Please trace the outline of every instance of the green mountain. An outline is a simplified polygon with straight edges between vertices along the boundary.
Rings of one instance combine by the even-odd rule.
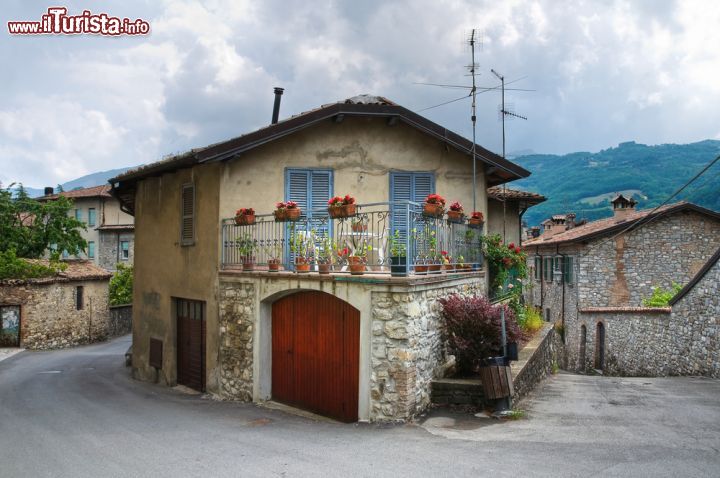
[[[127,170],[136,168],[138,166],[133,166],[131,167],[126,167],[92,173],[69,181],[61,184],[64,191],[70,191],[74,189],[92,187],[107,184],[109,179],[126,172]],[[44,187],[30,187],[23,185],[26,192],[30,197],[38,197],[44,194]],[[47,186],[57,187],[56,185],[48,184]],[[12,189],[17,191],[17,185]]]
[[[618,193],[632,195],[639,203],[637,207],[643,209],[658,206],[720,154],[720,141],[708,140],[685,145],[669,144],[651,146],[629,142],[596,153],[580,152],[563,155],[533,154],[511,159],[533,173],[529,178],[512,183],[508,186],[539,193],[547,197],[547,201],[528,210],[524,217],[529,225],[536,225],[553,214],[575,212],[578,218],[593,220],[609,217],[613,212],[609,201]],[[685,200],[720,212],[720,160],[670,202]]]

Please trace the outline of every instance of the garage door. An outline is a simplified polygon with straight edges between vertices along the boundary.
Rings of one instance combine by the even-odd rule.
[[[177,321],[177,383],[199,391],[205,391],[205,345],[206,333],[205,328],[204,302],[181,299],[176,299]]]
[[[321,292],[300,292],[276,301],[272,308],[272,395],[274,400],[346,422],[357,422],[358,414],[359,336],[359,311],[337,297]]]

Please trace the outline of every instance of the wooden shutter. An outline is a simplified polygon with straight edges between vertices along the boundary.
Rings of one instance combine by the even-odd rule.
[[[563,260],[563,278],[566,283],[573,283],[574,279],[573,272],[574,274],[573,257],[569,256],[565,256]]]
[[[390,177],[390,201],[394,203],[402,201],[410,201],[420,203],[424,202],[427,195],[434,193],[435,189],[434,175],[431,173],[409,172],[391,172]],[[406,210],[405,206],[395,206],[393,210],[392,223],[392,234],[396,229],[404,240],[408,228]]]
[[[325,232],[332,235],[332,231],[328,226],[327,204],[333,193],[333,170],[296,169],[288,168],[285,175],[285,201],[296,201],[302,210],[302,218],[308,219],[308,231],[314,228],[319,235]],[[285,252],[286,264],[294,260],[288,248]],[[288,223],[285,237],[289,237],[289,230],[293,223]]]
[[[194,244],[195,234],[194,235],[195,215],[195,193],[193,184],[186,184],[182,186],[181,209],[181,245],[190,245]]]

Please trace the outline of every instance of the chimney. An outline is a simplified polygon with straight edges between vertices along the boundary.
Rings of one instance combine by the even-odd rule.
[[[566,230],[570,230],[576,226],[575,222],[576,214],[571,212],[566,215]]]
[[[280,106],[281,101],[281,97],[284,91],[284,89],[280,87],[275,87],[274,90],[275,96],[271,124],[276,124],[278,121]]]
[[[632,197],[626,198],[620,193],[616,198],[611,201],[613,207],[614,217],[619,220],[624,220],[630,215],[635,212],[635,207],[637,203]]]
[[[52,187],[45,187],[44,190],[44,195],[46,196],[53,195],[54,193],[54,188]]]
[[[530,234],[532,238],[536,238],[540,236],[540,228],[539,226],[535,226],[530,229]]]

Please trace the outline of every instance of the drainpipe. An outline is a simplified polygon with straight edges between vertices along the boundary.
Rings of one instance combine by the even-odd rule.
[[[521,247],[523,240],[522,220],[523,214],[527,211],[528,207],[524,207],[526,208],[521,209],[518,216],[518,220],[519,240],[518,242]]]
[[[563,329],[565,332],[563,339],[563,343],[565,343],[565,336],[567,335],[567,331],[565,329],[565,286],[566,282],[565,278],[564,271],[561,270],[562,297],[561,308],[561,322]],[[565,269],[566,254],[559,253],[559,243],[556,247],[556,253],[562,258],[561,267]]]
[[[543,270],[544,266],[544,261],[542,256],[540,256],[540,265],[541,269],[540,280],[540,300],[541,316],[545,317],[544,316],[545,312],[544,311],[544,275],[545,271]],[[535,254],[539,256],[539,247],[536,246]]]

